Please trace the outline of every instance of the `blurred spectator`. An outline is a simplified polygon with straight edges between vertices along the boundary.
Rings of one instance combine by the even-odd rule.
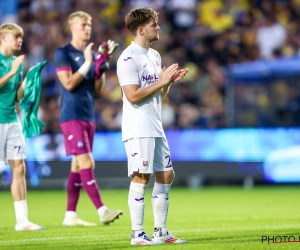
[[[276,18],[274,14],[269,14],[268,16],[264,18],[264,21],[261,27],[258,28],[257,35],[257,41],[260,52],[260,57],[268,59],[272,58],[272,55],[274,51],[283,45],[286,40],[286,32],[284,28],[281,24],[276,21]]]
[[[175,62],[179,63],[181,68],[188,66],[190,70],[184,82],[172,85],[169,95],[164,101],[162,109],[163,125],[167,128],[221,128],[231,125],[227,121],[226,99],[228,95],[225,88],[226,77],[225,70],[228,65],[235,63],[248,62],[263,58],[271,59],[300,55],[300,0],[294,0],[183,0],[28,0],[19,0],[18,22],[23,27],[25,35],[21,53],[26,53],[25,72],[38,61],[49,60],[42,74],[43,88],[40,110],[40,116],[46,123],[44,132],[59,132],[59,102],[60,96],[53,66],[53,51],[58,47],[68,42],[70,38],[64,22],[70,13],[79,10],[87,11],[93,18],[93,30],[91,39],[95,44],[94,51],[103,40],[112,39],[120,43],[120,48],[111,59],[111,70],[106,74],[107,80],[103,95],[95,100],[97,130],[119,130],[122,113],[121,91],[115,73],[116,61],[120,52],[134,40],[125,27],[124,16],[131,8],[149,6],[159,12],[159,24],[162,30],[159,41],[154,46],[163,56],[162,66],[167,66]],[[236,85],[235,90],[235,110],[237,126],[294,126],[300,123],[300,88],[297,79],[276,79],[272,82],[253,85]]]

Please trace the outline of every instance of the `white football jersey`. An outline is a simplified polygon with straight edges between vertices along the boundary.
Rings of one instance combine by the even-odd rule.
[[[162,98],[161,91],[159,91],[148,99],[135,105],[131,104],[127,99],[123,91],[122,90],[123,98],[122,134],[122,140],[125,141],[132,138],[151,137],[165,137],[162,125],[161,113],[162,103]],[[133,42],[124,51],[119,58],[117,64],[117,74],[121,88],[126,85],[134,84],[135,85],[139,85],[140,88],[144,88],[158,81],[161,70],[161,58],[158,52],[152,49],[145,49]]]

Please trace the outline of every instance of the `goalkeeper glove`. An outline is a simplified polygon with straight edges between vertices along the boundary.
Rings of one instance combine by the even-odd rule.
[[[109,40],[106,42],[101,42],[103,43],[99,46],[98,51],[96,56],[95,67],[94,69],[96,78],[97,80],[101,78],[102,74],[106,71],[109,70],[109,64],[108,59],[110,58],[111,54],[113,54],[117,48],[118,48],[119,44],[114,42],[114,41]]]

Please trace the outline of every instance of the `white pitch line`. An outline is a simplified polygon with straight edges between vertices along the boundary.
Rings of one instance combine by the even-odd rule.
[[[76,236],[54,237],[25,239],[17,240],[3,240],[5,241],[0,240],[0,245],[15,244],[23,243],[28,242],[51,241],[60,241],[70,239],[80,239],[98,237],[96,238],[115,237],[121,237],[130,236],[130,233],[126,234],[97,234],[85,236]],[[288,225],[273,225],[275,226],[270,225],[262,226],[250,227],[246,227],[224,228],[205,228],[201,229],[183,230],[169,230],[173,233],[180,233],[201,232],[223,231],[245,230],[249,230],[270,229],[283,229],[294,228],[298,228],[299,224],[290,224]]]

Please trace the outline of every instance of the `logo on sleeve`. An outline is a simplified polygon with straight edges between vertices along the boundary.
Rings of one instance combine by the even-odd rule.
[[[123,60],[125,61],[129,61],[127,60],[132,59],[132,57],[128,57]]]

